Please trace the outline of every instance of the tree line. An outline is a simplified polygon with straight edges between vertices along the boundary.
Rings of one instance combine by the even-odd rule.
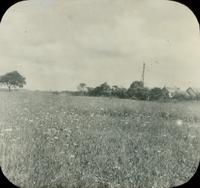
[[[98,96],[115,97],[125,99],[147,100],[152,100],[150,101],[157,100],[166,100],[170,99],[169,94],[164,89],[157,87],[155,87],[151,89],[147,87],[145,87],[142,81],[134,81],[134,83],[133,81],[128,89],[127,89],[123,87],[120,87],[116,85],[112,86],[109,86],[107,82],[103,83],[100,85],[96,87],[92,88],[93,87],[89,87],[84,83],[80,83],[77,88],[77,92],[74,92],[74,95],[94,96]],[[184,95],[178,94],[174,96],[173,95],[173,99],[180,99],[185,100],[187,99]]]
[[[177,93],[171,97],[167,91],[163,88],[156,87],[152,88],[145,87],[143,82],[141,81],[133,81],[128,89],[123,87],[117,86],[118,85],[111,86],[106,82],[103,83],[96,87],[89,87],[84,83],[80,83],[77,88],[77,92],[68,92],[74,95],[83,96],[100,96],[111,97],[115,97],[123,99],[127,99],[146,100],[165,100],[172,99],[185,100],[192,99],[187,96],[183,94],[179,93]],[[23,88],[26,83],[26,78],[23,76],[17,71],[13,71],[0,76],[0,85],[7,87],[9,92],[10,90],[14,88]],[[53,92],[57,94],[60,92]],[[200,99],[200,95],[199,97],[196,99]]]

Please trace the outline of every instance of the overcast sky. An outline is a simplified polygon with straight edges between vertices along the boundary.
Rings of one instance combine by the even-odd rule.
[[[150,87],[157,86],[178,86],[185,89],[189,86],[200,87],[200,40],[199,27],[196,19],[189,9],[179,4],[165,0],[31,0],[19,3],[9,9],[4,16],[0,28],[0,75],[10,71],[17,70],[28,79],[26,88],[30,89],[53,90],[75,90],[77,86],[80,82],[84,82],[89,86],[96,86],[104,82],[108,82],[108,84],[129,87],[132,81],[141,79],[142,67],[143,62],[146,62],[145,85]]]

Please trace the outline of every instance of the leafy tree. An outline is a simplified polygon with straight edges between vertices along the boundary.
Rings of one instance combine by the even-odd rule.
[[[80,83],[77,88],[78,92],[79,92],[83,94],[87,93],[88,89],[86,84],[84,83]]]
[[[149,98],[150,100],[154,100],[167,99],[168,98],[166,94],[167,93],[164,93],[162,89],[157,87],[156,87],[152,89],[151,89],[149,93]]]
[[[135,88],[143,88],[144,86],[143,82],[141,81],[134,81],[130,86],[130,88],[134,89]]]
[[[142,100],[147,100],[148,98],[149,93],[149,89],[145,87],[144,86],[142,81],[134,81],[130,86],[127,92],[127,93],[130,98],[134,98]]]
[[[87,87],[87,94],[88,96],[92,96],[92,93],[94,89],[93,87]]]
[[[111,90],[111,95],[116,97],[123,98],[127,98],[128,97],[127,94],[127,89],[122,87],[117,87],[119,86],[116,85],[112,86],[112,90],[111,88],[112,92]]]
[[[98,86],[92,90],[90,91],[90,95],[95,96],[110,96],[111,94],[111,89],[109,85],[108,86],[107,82],[104,83],[99,86]]]
[[[11,88],[24,88],[22,87],[26,84],[26,80],[25,77],[24,77],[16,71],[14,71],[12,72],[6,73],[6,74],[0,77],[0,83],[7,86],[9,90],[10,92],[11,90]]]
[[[137,88],[131,91],[132,92],[132,96],[130,97],[135,98],[141,100],[148,100],[149,93],[149,89],[147,88]]]

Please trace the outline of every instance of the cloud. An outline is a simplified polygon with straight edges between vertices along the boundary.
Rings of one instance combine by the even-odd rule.
[[[128,87],[133,80],[140,79],[143,60],[147,63],[146,82],[147,86],[179,85],[182,87],[189,85],[199,85],[199,74],[197,70],[200,68],[199,60],[200,56],[199,52],[200,46],[198,26],[196,19],[189,9],[176,3],[163,0],[114,0],[58,0],[30,0],[11,7],[4,17],[0,29],[0,74],[17,69],[27,77],[28,88],[33,89],[75,89],[80,82],[85,82],[89,85],[96,85],[106,81],[111,84],[123,85]],[[156,60],[160,64],[154,63]]]

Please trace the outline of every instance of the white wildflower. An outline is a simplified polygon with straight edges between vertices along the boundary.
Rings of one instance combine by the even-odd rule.
[[[180,126],[183,124],[183,121],[179,119],[176,121],[176,123],[179,127]]]

